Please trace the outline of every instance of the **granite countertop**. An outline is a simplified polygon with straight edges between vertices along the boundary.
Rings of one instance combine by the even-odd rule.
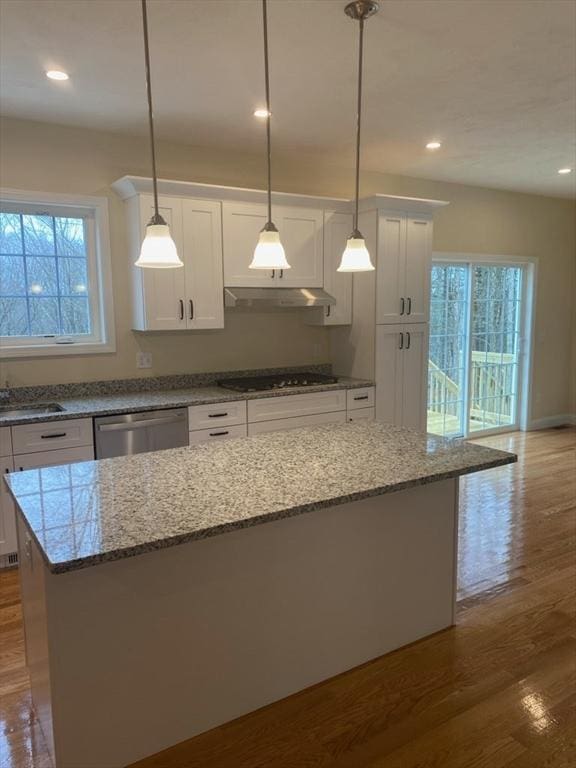
[[[359,422],[346,424],[332,424],[189,447],[14,473],[5,478],[52,573],[61,573],[135,555],[335,505],[378,495],[515,462],[516,455],[456,440],[450,440],[380,423]]]
[[[0,412],[0,426],[11,426],[39,422],[58,421],[75,418],[99,416],[214,403],[284,396],[288,395],[324,391],[358,388],[375,385],[373,381],[342,377],[338,377],[338,382],[334,384],[324,384],[245,393],[227,389],[214,385],[205,385],[180,389],[171,389],[151,391],[95,394],[73,398],[55,398],[49,402],[57,402],[65,410],[51,413],[35,413],[30,415],[14,417],[3,417]],[[9,404],[14,407],[18,407],[18,400]]]

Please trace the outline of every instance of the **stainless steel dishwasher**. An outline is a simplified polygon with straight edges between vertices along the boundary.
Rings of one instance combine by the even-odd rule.
[[[160,410],[94,418],[96,451],[96,459],[116,457],[189,445],[187,408]]]

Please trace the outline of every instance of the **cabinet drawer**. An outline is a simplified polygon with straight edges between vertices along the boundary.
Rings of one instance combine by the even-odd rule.
[[[348,412],[347,420],[348,422],[367,421],[373,421],[375,418],[375,408],[373,407],[371,408],[359,408]]]
[[[12,456],[12,450],[11,427],[0,427],[0,457]]]
[[[12,428],[12,441],[14,454],[20,454],[50,451],[55,449],[70,448],[81,446],[93,446],[92,419],[73,419],[67,420],[38,423],[16,426]]]
[[[347,408],[348,410],[369,408],[374,407],[375,401],[375,394],[374,387],[367,387],[365,388],[361,388],[349,390],[347,392]]]
[[[344,411],[340,411],[288,418],[252,423],[248,425],[248,435],[251,436],[267,432],[281,431],[328,423],[343,423],[346,419],[346,415]]]
[[[242,400],[205,405],[194,406],[190,406],[188,411],[189,421],[189,430],[192,431],[224,426],[238,425],[246,423],[246,401]]]
[[[281,396],[248,401],[248,423],[316,414],[341,411],[346,411],[346,392],[342,390],[330,391]]]
[[[207,429],[190,432],[189,437],[189,442],[190,446],[196,445],[204,442],[243,437],[247,437],[247,429],[245,424],[240,425],[228,426],[219,424],[214,425],[212,429]]]
[[[29,469],[40,469],[60,465],[93,460],[94,456],[94,452],[92,446],[84,446],[82,447],[47,451],[27,454],[15,455],[14,460],[14,467],[15,471],[21,471]]]

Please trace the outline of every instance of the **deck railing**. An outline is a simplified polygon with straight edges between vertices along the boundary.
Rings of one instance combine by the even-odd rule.
[[[514,402],[514,370],[515,358],[514,354],[488,353],[481,351],[472,351],[472,355],[470,407],[471,417],[487,424],[497,425],[501,423],[511,422]],[[459,416],[463,394],[460,385],[452,379],[431,360],[429,360],[428,383],[428,412]]]

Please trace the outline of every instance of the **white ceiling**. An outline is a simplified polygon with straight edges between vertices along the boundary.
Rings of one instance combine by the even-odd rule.
[[[574,194],[576,173],[559,177],[557,169],[576,164],[576,3],[572,0],[382,0],[380,14],[367,21],[363,169],[561,196]],[[139,0],[2,0],[0,49],[2,112],[6,116],[139,134],[147,129]],[[256,152],[262,148],[263,126],[251,113],[263,100],[261,3],[257,0],[148,0],[157,136],[196,145],[233,147]],[[343,14],[344,0],[270,0],[269,18],[274,149],[283,153],[310,151],[328,162],[349,166],[353,163],[357,25]],[[42,73],[48,68],[62,68],[72,76],[68,83],[49,82]],[[441,150],[432,154],[423,148],[432,137],[444,142]]]

